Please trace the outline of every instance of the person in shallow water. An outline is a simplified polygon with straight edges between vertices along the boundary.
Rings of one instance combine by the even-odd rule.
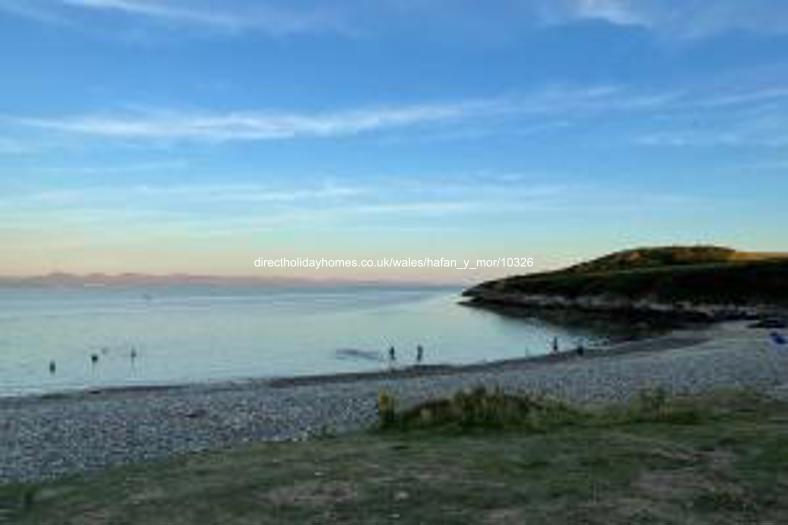
[[[392,364],[396,362],[396,353],[395,348],[396,347],[392,346],[389,349],[389,360],[391,364]]]
[[[422,363],[424,354],[424,350],[422,345],[418,345],[417,347],[416,362],[418,366]]]

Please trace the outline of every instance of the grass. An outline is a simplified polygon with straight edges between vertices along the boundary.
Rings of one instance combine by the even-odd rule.
[[[786,254],[741,252],[726,247],[698,245],[694,246],[670,246],[632,249],[617,252],[567,268],[563,273],[596,273],[613,271],[687,265],[727,263],[732,262],[768,260],[782,257]]]
[[[547,431],[558,427],[581,423],[587,416],[563,403],[540,396],[521,396],[508,394],[500,390],[490,392],[481,387],[471,391],[460,391],[451,398],[432,400],[400,412],[396,411],[396,401],[384,392],[380,395],[378,401],[379,429],[386,431],[405,431],[423,429],[438,429],[461,432],[475,429],[496,430],[511,430],[515,429],[526,432]]]
[[[550,432],[565,427],[608,427],[639,423],[664,423],[676,425],[690,425],[699,424],[712,415],[703,404],[675,399],[669,400],[666,391],[662,389],[645,389],[630,403],[591,410],[581,410],[545,396],[537,395],[513,395],[498,389],[489,392],[484,386],[470,391],[459,391],[452,398],[432,400],[398,411],[396,399],[385,393],[381,393],[378,399],[378,429],[384,432],[426,430],[461,433],[477,430],[488,431],[515,430],[526,433]]]
[[[711,524],[782,523],[788,514],[788,405],[743,392],[727,392],[699,398],[671,400],[658,391],[646,393],[631,405],[591,412],[575,410],[541,398],[514,398],[498,392],[475,391],[443,402],[399,411],[393,398],[393,418],[384,430],[296,443],[264,444],[240,450],[191,455],[168,461],[113,469],[100,474],[41,484],[0,487],[0,522],[19,524],[266,524],[429,524],[510,523],[593,524]],[[422,419],[420,412],[430,406],[437,417]]]

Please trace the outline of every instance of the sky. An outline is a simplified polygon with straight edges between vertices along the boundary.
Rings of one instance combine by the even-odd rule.
[[[302,257],[336,259],[422,258],[477,259],[533,257],[536,270],[554,268],[619,249],[664,244],[721,244],[745,250],[784,251],[788,219],[788,5],[782,0],[452,0],[247,0],[0,0],[0,275],[20,276],[56,272],[123,272],[269,276],[252,263],[258,258]],[[517,272],[504,268],[462,272],[382,268],[363,270],[275,270],[273,274],[366,279],[465,281]]]

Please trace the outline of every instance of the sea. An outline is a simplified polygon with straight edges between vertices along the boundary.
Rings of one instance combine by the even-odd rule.
[[[592,343],[600,335],[577,327],[567,328],[533,318],[513,317],[460,305],[460,288],[368,286],[258,287],[187,285],[66,287],[0,286],[0,393],[1,397],[46,394],[88,389],[172,385],[380,370],[417,365],[417,346],[423,346],[423,365],[479,363],[547,354],[556,336],[564,347]],[[390,359],[389,348],[394,347],[395,361]]]

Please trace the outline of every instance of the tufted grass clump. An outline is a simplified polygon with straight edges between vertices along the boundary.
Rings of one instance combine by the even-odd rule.
[[[706,405],[697,399],[672,396],[662,387],[641,389],[629,402],[607,406],[592,412],[591,423],[597,426],[611,426],[650,423],[676,425],[696,425],[713,416]]]
[[[563,403],[541,396],[508,394],[499,389],[489,391],[482,386],[470,391],[461,391],[449,398],[427,401],[403,411],[396,411],[394,400],[385,394],[379,397],[379,427],[385,430],[390,429],[406,430],[439,428],[463,430],[484,429],[516,429],[534,432],[540,432],[561,426],[578,423],[585,418],[585,414]]]
[[[499,388],[490,391],[482,386],[469,391],[460,391],[451,397],[427,401],[399,411],[397,400],[388,393],[381,393],[378,398],[378,428],[384,430],[440,429],[461,431],[514,429],[529,432],[545,432],[572,425],[576,426],[601,427],[649,423],[680,425],[697,425],[712,416],[702,404],[692,400],[673,397],[663,388],[641,390],[630,402],[599,407],[578,408],[543,395],[506,393]]]
[[[696,403],[686,403],[679,399],[671,399],[664,388],[659,388],[641,390],[634,400],[626,407],[624,418],[626,422],[637,423],[664,423],[686,425],[697,424],[706,416],[705,411]]]
[[[395,425],[397,419],[396,408],[396,402],[393,396],[385,392],[380,392],[378,396],[377,407],[379,423],[382,428],[389,428]]]
[[[13,523],[10,521],[5,521],[7,516],[19,512],[27,512],[31,510],[36,502],[38,493],[38,489],[35,485],[21,484],[8,484],[4,485],[0,485],[0,524],[9,523]]]

